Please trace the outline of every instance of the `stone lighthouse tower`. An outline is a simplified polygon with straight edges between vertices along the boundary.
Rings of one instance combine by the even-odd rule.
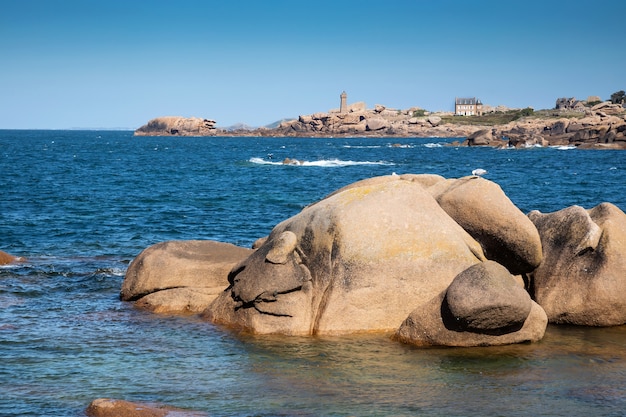
[[[343,91],[340,96],[340,113],[347,113],[347,95],[345,91]]]

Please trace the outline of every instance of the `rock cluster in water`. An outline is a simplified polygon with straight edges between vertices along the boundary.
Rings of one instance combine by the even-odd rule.
[[[366,332],[392,332],[397,340],[420,346],[487,346],[541,340],[548,322],[602,326],[626,324],[626,302],[622,294],[626,286],[626,263],[620,255],[626,248],[626,214],[608,202],[589,210],[574,206],[555,213],[531,212],[527,217],[512,203],[497,184],[477,176],[449,179],[429,174],[373,177],[344,187],[275,226],[269,236],[259,239],[251,250],[211,241],[166,242],[145,249],[129,266],[120,297],[155,311],[201,313],[207,320],[236,330],[260,334],[309,335]]]

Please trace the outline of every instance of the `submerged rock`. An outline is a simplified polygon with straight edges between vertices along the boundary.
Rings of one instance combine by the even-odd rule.
[[[203,412],[191,411],[160,404],[153,404],[132,402],[114,399],[101,398],[92,401],[84,413],[90,417],[208,417],[208,414]]]
[[[18,262],[23,262],[25,258],[15,256],[10,254],[3,251],[0,251],[0,265],[5,265]]]

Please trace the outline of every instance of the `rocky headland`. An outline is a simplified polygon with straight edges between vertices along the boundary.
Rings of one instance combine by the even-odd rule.
[[[151,120],[146,124],[137,129],[134,133],[135,136],[214,136],[218,130],[215,127],[215,120],[193,117],[188,118],[175,116],[165,116],[156,118]]]
[[[296,119],[283,121],[274,127],[222,129],[218,128],[214,120],[171,116],[155,118],[135,131],[135,136],[267,136],[290,137],[386,137],[394,138],[423,137],[456,138],[455,146],[523,147],[546,146],[574,146],[579,148],[614,149],[626,149],[626,109],[621,105],[608,102],[601,102],[591,107],[581,106],[579,102],[569,107],[562,105],[558,99],[555,109],[534,112],[530,109],[516,110],[494,108],[483,116],[454,116],[450,113],[430,113],[418,108],[402,110],[388,108],[378,104],[372,109],[367,109],[364,103],[354,103],[342,112],[337,110],[300,116]]]

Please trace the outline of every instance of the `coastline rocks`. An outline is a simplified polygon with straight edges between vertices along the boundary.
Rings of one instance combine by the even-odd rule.
[[[539,267],[529,275],[531,295],[545,310],[551,323],[593,326],[612,326],[626,323],[626,257],[626,214],[613,204],[603,203],[588,211],[576,205],[553,213],[544,214],[537,211],[530,212],[528,216],[538,229],[542,242],[544,257]]]
[[[232,270],[229,276],[230,287],[207,308],[205,316],[215,323],[259,334],[271,333],[293,335],[335,334],[369,331],[395,331],[416,305],[432,298],[445,289],[459,272],[485,259],[479,244],[445,213],[430,194],[418,182],[399,176],[389,176],[363,181],[332,194],[328,197],[303,209],[300,213],[276,226],[262,246]]]
[[[217,131],[214,120],[193,117],[189,118],[174,116],[165,116],[152,119],[146,124],[137,129],[134,133],[135,136],[214,136]]]
[[[342,113],[318,113],[283,123],[277,128],[255,133],[264,136],[352,136],[427,137],[468,138],[462,142],[462,146],[519,147],[574,146],[582,148],[609,149],[626,149],[626,113],[623,107],[605,101],[591,108],[585,107],[583,112],[577,112],[572,116],[555,109],[553,114],[525,117],[509,123],[499,125],[485,126],[463,123],[464,119],[459,119],[459,123],[443,123],[443,119],[437,114],[419,117],[414,116],[414,110],[390,110],[378,104],[373,110],[361,109],[357,112]],[[552,117],[562,115],[558,120]]]
[[[371,131],[376,131],[384,129],[389,128],[390,125],[388,121],[382,118],[378,117],[377,118],[373,118],[367,119],[366,130]]]
[[[482,129],[468,135],[466,142],[467,146],[492,146],[501,147],[507,144],[502,140],[494,134],[493,129]]]
[[[456,347],[489,346],[539,341],[544,336],[548,321],[546,314],[538,304],[531,300],[528,294],[507,271],[503,266],[491,261],[487,261],[471,267],[457,275],[447,290],[414,310],[402,324],[394,336],[397,341],[422,347],[431,346],[452,346]]]
[[[622,107],[621,114],[615,105],[609,108],[614,109],[609,115],[593,109],[604,104],[601,104],[591,109],[589,115],[578,118],[562,118],[556,120],[529,118],[503,126],[495,127],[495,135],[507,138],[509,142],[509,146],[519,148],[537,146],[575,146],[580,148],[615,149],[626,149],[626,116]]]
[[[89,417],[208,417],[207,413],[186,410],[165,405],[155,404],[140,403],[114,399],[102,398],[91,402],[84,413]]]
[[[590,108],[573,99],[578,104],[575,111],[566,106],[561,110],[543,110],[508,123],[494,125],[488,118],[484,120],[485,125],[477,125],[474,120],[466,120],[474,116],[460,117],[453,120],[446,118],[453,113],[442,112],[430,113],[416,107],[403,110],[387,108],[377,104],[374,109],[367,109],[364,102],[349,105],[343,114],[337,109],[283,120],[274,127],[219,129],[215,127],[215,120],[169,116],[155,118],[135,131],[135,136],[204,136],[321,137],[337,136],[344,137],[360,136],[381,137],[414,137],[467,138],[452,144],[456,146],[478,146],[523,148],[530,147],[565,146],[586,149],[626,149],[626,109],[621,105],[603,102]],[[495,108],[494,112],[505,112],[509,109]]]
[[[498,184],[480,177],[471,176],[458,179],[450,179],[438,182],[428,189],[442,208],[476,240],[480,243],[487,259],[493,260],[503,265],[514,275],[531,272],[539,265],[542,259],[541,239],[535,226],[509,199]]]
[[[286,137],[297,136],[374,136],[381,137],[385,136],[410,137],[464,137],[486,127],[457,124],[445,124],[440,116],[433,114],[421,117],[413,116],[417,108],[402,110],[389,109],[381,105],[376,105],[374,109],[367,110],[363,102],[361,106],[348,106],[348,113],[342,113],[333,110],[327,113],[316,113],[309,115],[302,115],[295,119],[283,122],[274,129],[257,130],[249,134],[264,136],[282,136]]]
[[[202,312],[212,300],[228,286],[227,276],[232,267],[250,254],[252,250],[225,243],[210,241],[194,240],[190,241],[174,241],[162,242],[151,246],[143,251],[131,262],[125,276],[120,293],[121,301],[134,301],[137,306],[157,313],[174,312]]]

